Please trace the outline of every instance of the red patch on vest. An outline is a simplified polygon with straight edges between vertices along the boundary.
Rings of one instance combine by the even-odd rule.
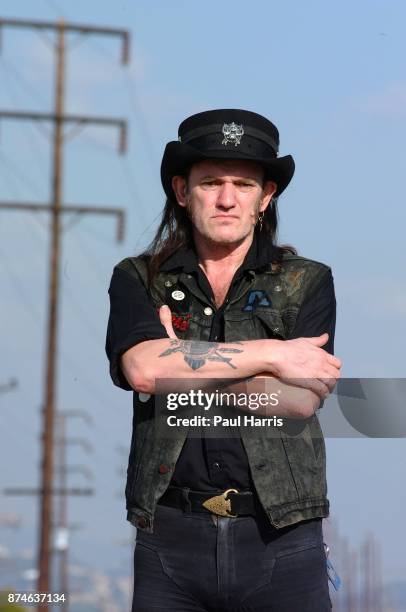
[[[189,328],[190,322],[191,314],[184,315],[180,315],[172,314],[172,324],[174,328],[180,331],[185,331]]]

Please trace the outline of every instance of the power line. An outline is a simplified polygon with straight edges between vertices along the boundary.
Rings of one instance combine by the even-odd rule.
[[[18,412],[14,409],[12,414],[15,420],[17,420],[19,424],[18,428],[9,425],[7,429],[7,435],[12,437],[17,444],[24,452],[24,456],[26,456],[27,452],[28,445],[24,443],[21,437],[21,433],[25,431],[25,434],[29,439],[32,438],[32,430],[29,430],[26,424],[23,420],[18,417]],[[13,378],[6,383],[0,384],[0,394],[8,391],[12,391],[17,388],[18,384],[17,379]],[[4,411],[3,414],[3,420],[7,420],[4,417]],[[33,457],[31,454],[31,460]]]
[[[5,251],[4,252],[0,245],[0,260],[7,271],[10,279],[15,290],[25,310],[33,321],[37,325],[41,317],[40,312],[37,307],[32,301],[28,295],[26,291],[25,286],[20,280],[9,263],[7,255]]]
[[[30,98],[32,97],[36,99],[41,106],[46,106],[47,102],[39,90],[28,81],[19,70],[12,60],[6,58],[2,56],[0,60],[0,65],[2,65],[7,76],[8,81],[10,86],[12,77],[17,84],[26,91]],[[51,132],[48,132],[46,136],[51,137]],[[11,101],[15,104],[15,99]]]
[[[0,19],[0,27],[35,29],[40,32],[56,32],[56,43],[55,47],[56,61],[55,104],[53,113],[12,111],[6,110],[0,111],[0,118],[16,120],[51,121],[54,129],[53,140],[53,160],[52,205],[15,202],[0,202],[0,208],[26,210],[47,210],[52,213],[50,263],[50,275],[48,313],[48,328],[45,396],[43,412],[43,430],[41,486],[38,490],[40,497],[40,532],[38,562],[39,566],[38,592],[51,592],[50,576],[52,513],[52,497],[55,493],[53,486],[54,461],[53,454],[55,402],[56,390],[56,368],[59,283],[61,217],[64,212],[109,214],[117,214],[118,210],[73,206],[62,206],[62,161],[64,136],[63,129],[65,123],[80,125],[92,123],[118,127],[120,131],[120,150],[124,152],[126,144],[126,125],[124,121],[108,117],[90,117],[82,115],[67,115],[64,110],[65,86],[65,40],[68,33],[98,34],[119,37],[122,44],[122,62],[127,63],[129,54],[129,33],[125,30],[107,27],[103,28],[64,22],[35,21],[11,19]],[[48,611],[48,603],[39,606]]]
[[[36,89],[29,85],[27,81],[22,76],[14,66],[11,71],[5,59],[1,57],[0,60],[0,67],[2,64],[8,83],[8,92],[13,108],[17,109],[19,105],[17,101],[18,96],[13,85],[12,76],[14,76],[15,81],[22,83],[24,88],[29,91],[30,95],[38,96]],[[44,175],[43,161],[41,164],[41,158],[44,159],[44,152],[38,144],[36,137],[27,137],[26,133],[24,140],[31,151],[32,157],[40,175]],[[20,180],[34,187],[34,191],[39,194],[42,199],[43,196],[43,190],[39,188],[36,182],[25,178],[25,174],[24,174],[18,170],[16,173],[13,166],[13,171],[19,176]],[[44,134],[49,142],[49,133]],[[40,122],[35,122],[36,125],[41,126]],[[43,128],[40,129],[43,136]],[[20,133],[23,133],[22,128]]]
[[[55,17],[60,18],[68,18],[65,7],[61,7],[61,5],[55,0],[45,0],[46,4],[54,11],[55,15]]]
[[[41,199],[43,194],[42,190],[36,182],[31,178],[29,178],[21,171],[19,166],[10,158],[5,155],[3,151],[0,151],[0,158],[9,170],[15,177],[20,182],[25,184],[30,192],[34,191]]]
[[[83,258],[87,265],[92,268],[92,276],[93,278],[97,277],[98,281],[106,288],[106,274],[102,269],[98,260],[95,256],[92,251],[88,246],[88,242],[83,240],[78,237],[78,234],[74,234],[73,237],[80,251],[82,252]]]
[[[31,96],[34,90],[34,96],[38,95],[36,91],[18,72],[15,67],[12,71],[7,68],[7,64],[4,58],[1,58],[0,65],[3,64],[8,82],[8,92],[13,108],[18,109],[17,96],[15,90],[12,84],[12,75],[19,75],[19,81],[24,84],[24,88],[29,91]],[[26,134],[24,140],[28,145],[29,149],[31,150],[33,160],[41,177],[44,173],[44,169],[43,165],[44,159],[44,150],[39,146],[36,138],[26,137]],[[40,122],[35,122],[35,125],[38,125],[40,133],[44,136],[44,128]],[[45,132],[45,136],[48,142],[49,140],[50,134]],[[23,133],[22,128],[20,133]],[[43,162],[40,161],[42,157]]]
[[[89,316],[81,304],[76,298],[71,290],[65,285],[63,292],[67,295],[71,305],[78,314],[80,319],[85,325],[87,330],[95,341],[99,347],[102,336],[101,332],[94,324],[93,320]]]
[[[143,110],[139,104],[135,87],[133,80],[126,70],[120,73],[125,90],[127,94],[130,106],[132,108],[134,115],[138,120],[137,124],[139,129],[143,132],[143,143],[149,159],[149,163],[151,170],[154,168],[159,157],[154,149],[151,138],[147,129],[147,122]],[[144,216],[144,208],[140,205],[141,201],[133,172],[132,172],[127,159],[120,158],[119,161],[124,179],[126,183],[133,204],[138,204],[138,210]],[[112,63],[114,59],[109,51],[97,40],[90,41],[91,46]],[[144,236],[146,232],[154,225],[160,215],[158,214],[142,234]],[[98,142],[99,146],[109,147]]]

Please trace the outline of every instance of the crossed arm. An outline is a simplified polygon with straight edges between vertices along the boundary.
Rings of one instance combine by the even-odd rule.
[[[160,318],[170,338],[143,341],[124,352],[121,358],[121,368],[129,384],[134,390],[145,393],[154,394],[156,381],[160,379],[202,379],[202,383],[214,379],[235,379],[236,383],[227,389],[233,391],[258,392],[260,384],[261,391],[269,394],[281,389],[279,406],[270,408],[272,415],[296,418],[308,418],[319,407],[320,403],[332,390],[340,374],[341,361],[321,348],[328,342],[328,333],[312,338],[300,338],[293,340],[282,341],[271,339],[244,341],[236,343],[222,343],[178,340],[172,328],[170,309],[164,305],[160,310]]]

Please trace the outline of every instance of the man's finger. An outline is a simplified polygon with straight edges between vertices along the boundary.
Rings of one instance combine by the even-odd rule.
[[[172,316],[170,308],[166,305],[163,305],[159,310],[159,314],[160,320],[162,324],[165,328],[167,333],[170,338],[177,338],[173,328],[172,321]]]
[[[331,393],[334,389],[337,383],[337,379],[335,378],[326,378],[322,377],[324,378],[318,379],[318,380],[325,385],[328,389],[329,393]]]
[[[338,369],[340,369],[342,365],[342,361],[338,358],[333,355],[328,354],[328,356],[327,358],[329,363]]]
[[[329,337],[328,333],[324,333],[318,337],[314,337],[304,338],[312,344],[316,346],[321,347],[325,345],[328,341]]]
[[[292,378],[287,379],[281,379],[289,385],[293,385],[304,389],[308,389],[312,391],[318,395],[321,399],[325,399],[329,394],[329,388],[324,379],[312,378],[302,378],[298,379]]]

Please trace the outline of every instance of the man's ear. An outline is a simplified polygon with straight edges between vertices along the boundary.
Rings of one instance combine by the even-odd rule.
[[[263,187],[263,193],[259,210],[261,212],[265,211],[269,204],[270,204],[271,200],[277,189],[277,184],[273,181],[266,181]]]
[[[177,175],[172,178],[172,188],[174,192],[179,205],[185,207],[186,207],[187,184],[185,178],[181,176]]]

